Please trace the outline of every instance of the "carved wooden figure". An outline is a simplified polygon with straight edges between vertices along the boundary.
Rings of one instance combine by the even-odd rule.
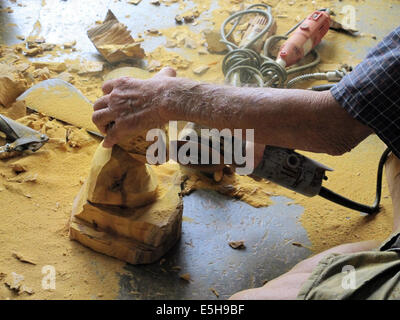
[[[78,241],[94,250],[117,258],[133,264],[142,264],[151,263],[157,260],[167,252],[179,239],[181,232],[182,217],[181,176],[179,170],[171,170],[168,165],[153,167],[145,163],[145,156],[147,148],[153,142],[147,142],[144,134],[132,137],[128,141],[109,149],[99,146],[93,158],[89,176],[81,189],[74,202],[70,226],[70,238]]]

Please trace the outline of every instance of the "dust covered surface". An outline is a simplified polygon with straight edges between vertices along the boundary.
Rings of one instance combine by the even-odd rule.
[[[42,34],[40,19],[29,34],[20,35],[18,44],[0,46],[0,84],[13,90],[0,90],[0,112],[46,134],[52,139],[35,154],[0,160],[0,193],[1,209],[0,238],[0,299],[112,299],[119,295],[119,273],[123,273],[124,263],[92,251],[68,239],[68,226],[72,203],[88,174],[92,157],[100,141],[83,130],[29,111],[20,103],[15,103],[15,98],[32,85],[48,78],[60,78],[76,86],[92,103],[102,95],[101,88],[103,76],[115,68],[127,66],[138,66],[138,62],[124,62],[112,65],[101,59],[91,60],[76,58],[76,41],[65,43],[47,43]],[[162,44],[146,53],[143,67],[154,73],[166,65],[176,67],[179,76],[217,83],[224,83],[221,68],[223,55],[212,53],[206,39],[206,29],[217,30],[228,15],[253,3],[269,3],[278,25],[277,34],[282,34],[312,10],[329,6],[341,17],[340,10],[345,5],[365,5],[370,1],[245,1],[235,0],[203,1],[163,0],[154,10],[162,12],[163,8],[178,5],[182,20],[177,24],[179,16],[168,27],[132,35],[136,40],[143,43],[157,37],[163,40]],[[248,177],[227,174],[219,184],[204,176],[185,169],[186,176],[185,193],[202,188],[213,189],[258,207],[271,205],[270,196],[284,195],[305,208],[300,221],[307,231],[315,253],[342,243],[373,239],[383,239],[392,231],[392,207],[386,184],[383,191],[382,210],[376,217],[369,218],[318,198],[308,199],[263,180],[255,181]],[[350,153],[340,157],[311,154],[307,155],[335,169],[329,176],[326,186],[339,193],[363,203],[371,203],[374,197],[376,169],[380,154],[386,147],[373,135]],[[381,38],[366,33],[356,38],[330,31],[318,49],[321,54],[321,64],[314,70],[331,70],[345,63],[353,66],[360,61],[359,52],[375,45]],[[53,266],[56,271],[56,289],[47,290],[42,285],[44,266]],[[15,9],[29,5],[27,1],[2,1],[1,15],[12,15]],[[384,1],[389,10],[394,1]],[[304,87],[320,83],[302,82]],[[368,23],[377,25],[378,19],[374,18]],[[3,25],[5,33],[13,25]],[[371,2],[372,11],[379,4]]]

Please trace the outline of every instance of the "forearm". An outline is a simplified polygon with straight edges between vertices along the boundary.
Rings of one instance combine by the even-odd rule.
[[[197,83],[184,80],[171,91],[169,105],[174,105],[173,110],[169,116],[170,120],[185,120],[220,129],[226,128],[233,129],[255,129],[255,142],[264,144],[316,152],[322,152],[336,155],[349,151],[370,134],[372,130],[355,120],[344,110],[337,103],[329,92],[316,92],[305,90],[287,90],[268,88],[240,88]]]

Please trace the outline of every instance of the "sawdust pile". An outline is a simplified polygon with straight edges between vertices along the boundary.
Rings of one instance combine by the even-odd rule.
[[[114,298],[118,288],[116,273],[120,271],[124,263],[95,253],[68,239],[68,223],[73,199],[79,190],[88,173],[93,153],[99,143],[84,131],[38,115],[30,115],[19,120],[24,124],[46,133],[52,140],[36,153],[25,157],[19,157],[0,162],[0,197],[2,205],[2,220],[0,226],[0,244],[2,248],[0,256],[0,271],[10,277],[12,272],[23,276],[25,285],[32,289],[34,293],[31,297],[35,299],[52,299],[107,298]],[[56,289],[48,291],[42,288],[42,268],[49,265],[56,269]],[[23,292],[12,290],[1,284],[0,289],[0,298],[25,298],[30,295]],[[35,265],[25,263],[15,257],[13,252],[18,252],[36,261]],[[104,274],[98,274],[99,270],[104,270]]]
[[[68,224],[73,200],[88,174],[92,157],[100,141],[84,131],[44,116],[27,112],[24,105],[14,103],[16,97],[27,88],[40,81],[50,78],[61,78],[77,87],[92,102],[102,95],[101,86],[105,74],[114,68],[132,65],[125,63],[110,65],[101,61],[90,61],[79,59],[66,59],[62,62],[33,63],[31,57],[39,58],[58,57],[75,51],[75,43],[61,44],[50,44],[40,37],[40,21],[35,26],[37,36],[21,37],[22,43],[10,46],[0,45],[0,112],[48,135],[52,140],[35,154],[0,161],[0,190],[1,212],[0,235],[0,299],[12,298],[47,299],[110,299],[118,297],[119,273],[123,273],[124,263],[94,252],[68,239]],[[156,71],[169,64],[178,69],[178,75],[218,83],[224,82],[221,67],[223,56],[209,52],[206,33],[191,28],[206,23],[217,31],[223,20],[230,14],[252,3],[266,2],[273,6],[273,12],[278,24],[278,34],[282,34],[313,9],[323,7],[341,8],[344,2],[322,1],[257,1],[219,0],[217,8],[208,13],[212,0],[195,0],[196,8],[187,8],[187,2],[180,0],[162,0],[157,8],[179,2],[184,23],[159,31],[165,38],[165,45],[147,53],[146,63],[149,71]],[[272,205],[271,196],[283,195],[304,207],[301,223],[307,231],[315,253],[338,244],[371,239],[383,239],[391,232],[392,220],[392,208],[385,183],[383,193],[383,211],[373,218],[365,218],[358,213],[340,207],[318,198],[307,199],[264,180],[255,181],[248,177],[225,175],[221,183],[216,183],[206,177],[185,169],[188,178],[185,185],[185,194],[201,188],[212,189],[258,207]],[[366,140],[352,153],[339,157],[305,154],[335,169],[329,176],[328,188],[364,203],[371,203],[374,197],[376,166],[384,145],[374,136]],[[353,42],[355,47],[372,47],[377,41],[368,36],[353,39],[331,31],[326,37],[326,42],[319,49],[322,61],[317,69],[330,70],[344,63],[355,65],[359,60],[354,52],[346,50],[346,43]],[[42,286],[42,268],[47,265],[55,266],[58,287],[53,290],[45,290]],[[357,5],[360,1],[345,1],[345,4]],[[155,33],[149,33],[143,37],[153,37]],[[8,14],[12,14],[12,9],[7,9]]]

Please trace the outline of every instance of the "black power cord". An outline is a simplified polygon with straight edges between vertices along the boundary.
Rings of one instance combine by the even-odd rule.
[[[379,212],[380,208],[380,204],[382,188],[382,184],[383,168],[389,154],[391,150],[388,147],[383,153],[380,159],[378,167],[377,176],[376,191],[376,195],[375,200],[372,206],[362,204],[355,202],[336,193],[322,186],[319,195],[320,196],[328,200],[348,208],[359,211],[369,214],[374,214]]]

